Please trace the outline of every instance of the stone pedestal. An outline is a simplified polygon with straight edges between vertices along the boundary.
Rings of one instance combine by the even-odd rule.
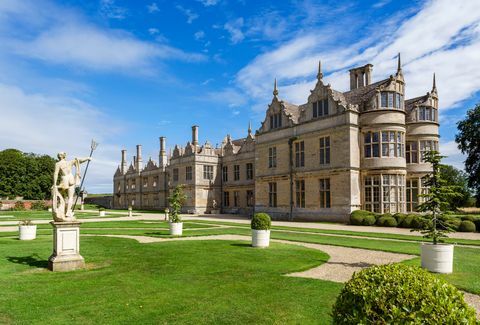
[[[79,254],[80,248],[80,232],[79,227],[81,223],[76,221],[71,222],[50,222],[53,228],[53,252],[48,261],[48,268],[52,271],[70,271],[80,269],[85,267],[84,258]]]

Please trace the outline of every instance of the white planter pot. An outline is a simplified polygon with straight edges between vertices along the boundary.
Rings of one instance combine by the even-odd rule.
[[[169,225],[170,235],[179,236],[183,235],[182,234],[183,228],[183,224],[182,222],[178,223],[169,222]]]
[[[106,214],[106,212],[104,211],[99,211],[99,215],[100,217],[104,217]]]
[[[252,246],[255,247],[267,247],[269,246],[270,236],[270,230],[258,230],[252,229]]]
[[[37,226],[35,225],[24,226],[26,225],[20,225],[19,228],[19,239],[22,240],[32,240],[36,238],[36,232]]]
[[[128,217],[132,217],[133,216],[132,211],[133,210],[129,210],[128,213]]]
[[[446,244],[439,244],[435,245],[430,243],[421,243],[421,266],[431,272],[448,274],[453,272],[453,259],[454,245]]]

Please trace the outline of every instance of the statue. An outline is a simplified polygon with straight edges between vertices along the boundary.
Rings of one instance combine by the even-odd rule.
[[[81,178],[80,173],[80,164],[86,161],[90,161],[92,157],[84,158],[76,158],[70,161],[66,161],[66,152],[60,152],[57,156],[59,160],[55,165],[52,190],[52,212],[54,221],[59,222],[70,222],[76,220],[73,209],[74,209],[74,201],[73,203],[76,188],[80,183]],[[74,176],[72,173],[72,169],[75,165],[76,172]],[[60,182],[57,181],[60,175]]]
[[[217,203],[215,199],[214,199],[212,203],[212,206],[215,211],[217,208]]]

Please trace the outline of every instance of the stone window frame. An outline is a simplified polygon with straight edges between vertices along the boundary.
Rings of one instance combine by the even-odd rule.
[[[223,194],[223,207],[228,207],[230,206],[229,197],[230,199],[229,192],[229,191],[224,191]]]
[[[325,137],[320,137],[319,142],[319,154],[320,162],[319,160],[320,165],[329,165],[331,156],[330,155],[330,149],[331,141],[330,136],[323,136]]]
[[[268,183],[269,189],[269,207],[277,207],[277,182],[270,182]]]
[[[438,122],[438,114],[437,109],[431,106],[428,106],[422,105],[417,107],[416,112],[417,110],[417,121]]]
[[[252,190],[247,190],[246,193],[246,203],[247,207],[253,207],[254,205],[254,200],[255,196],[254,195],[254,191]]]
[[[214,168],[214,166],[210,165],[203,165],[203,179],[206,180],[213,180]]]
[[[234,181],[239,181],[240,179],[240,165],[234,165]]]
[[[312,117],[314,118],[318,118],[326,116],[330,115],[329,114],[329,102],[328,97],[320,100],[318,100],[312,103]]]
[[[320,208],[324,209],[325,208],[331,208],[331,195],[330,178],[321,178],[323,179],[319,179],[319,188]]]
[[[378,158],[405,158],[405,132],[396,130],[376,130],[374,131],[368,131],[363,133],[363,158],[367,159]],[[385,148],[388,148],[387,155],[385,155]],[[393,157],[390,153],[393,147]],[[394,136],[393,141],[391,136],[392,132]],[[387,137],[384,136],[388,133]]]
[[[305,208],[305,181],[304,179],[300,179],[295,181],[295,192],[296,202],[295,200],[296,205],[294,205],[298,208]]]
[[[419,161],[419,144],[418,140],[413,141],[411,139],[410,141],[406,141],[406,156],[405,154],[406,159],[406,163],[409,164],[418,163]]]
[[[277,166],[277,150],[276,146],[272,146],[274,147],[269,147],[268,160],[268,168],[276,168]]]
[[[148,186],[149,181],[148,183],[148,177],[143,177],[142,181],[143,179],[143,188],[147,188]]]
[[[390,91],[384,90],[386,91],[381,91],[378,93],[377,100],[378,105],[377,105],[379,109],[392,109],[403,110],[405,109],[404,100],[404,95],[398,92],[394,91]]]
[[[416,208],[420,202],[420,196],[419,196],[421,189],[421,187],[419,187],[421,180],[417,177],[413,178],[407,178],[406,183],[406,212],[413,212],[417,209]]]
[[[249,180],[253,180],[254,176],[253,169],[253,163],[246,163],[246,179]]]
[[[239,207],[240,199],[240,192],[238,191],[233,191],[233,207]]]
[[[172,171],[172,179],[174,182],[178,182],[179,180],[179,170],[178,168],[174,168]]]
[[[153,183],[152,185],[155,189],[158,185],[159,181],[159,177],[157,176],[156,175],[153,179]]]
[[[223,166],[222,169],[222,181],[224,182],[228,182],[228,166]]]
[[[276,129],[282,127],[282,116],[281,112],[277,112],[279,113],[274,113],[270,114],[269,118],[270,120],[270,129]]]
[[[305,167],[305,144],[303,140],[299,141],[296,141],[294,144],[295,158],[295,167],[299,168],[300,167]]]
[[[438,151],[438,140],[423,140],[421,139],[417,142],[419,142],[419,146],[420,157],[419,161],[423,163],[425,163],[424,158],[425,153],[432,150],[437,151]]]
[[[185,179],[186,181],[190,181],[193,180],[193,170],[192,166],[186,166],[185,171]]]
[[[404,212],[406,207],[406,197],[405,193],[406,185],[406,175],[394,173],[382,173],[378,174],[365,175],[363,178],[363,209],[365,210],[377,213],[391,213]]]

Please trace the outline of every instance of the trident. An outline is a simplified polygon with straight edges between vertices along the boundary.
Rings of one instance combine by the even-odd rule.
[[[73,211],[74,213],[75,209],[79,195],[82,191],[82,189],[86,174],[87,173],[90,162],[90,160],[88,160],[87,163],[84,173],[82,177],[80,187],[81,191],[77,194],[73,207]],[[89,157],[91,158],[94,151],[97,148],[98,144],[92,138],[91,145],[91,149]]]

